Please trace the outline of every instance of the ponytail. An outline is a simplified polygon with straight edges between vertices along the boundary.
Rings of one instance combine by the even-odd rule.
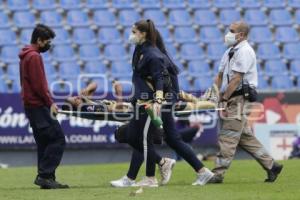
[[[151,43],[153,46],[157,46],[156,45],[157,34],[155,26],[152,20],[148,19],[146,20],[148,24],[148,29],[149,31],[147,35],[148,36],[147,38]]]

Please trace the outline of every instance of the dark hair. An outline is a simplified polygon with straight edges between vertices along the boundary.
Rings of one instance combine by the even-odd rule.
[[[166,56],[172,64],[172,67],[173,73],[177,74],[179,73],[179,69],[178,68],[171,58],[170,57],[167,51],[162,37],[160,33],[157,29],[155,29],[156,33],[156,46],[162,53],[166,55]]]
[[[150,41],[153,46],[157,46],[156,45],[157,34],[155,26],[152,20],[148,19],[146,20],[141,20],[137,22],[134,24],[137,29],[141,32],[146,32],[146,40]]]
[[[32,33],[31,40],[31,44],[36,44],[39,37],[42,40],[46,40],[55,38],[56,35],[55,34],[53,30],[49,27],[45,25],[41,24],[37,24]]]

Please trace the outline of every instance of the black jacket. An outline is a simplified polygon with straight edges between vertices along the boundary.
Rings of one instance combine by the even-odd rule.
[[[145,42],[141,45],[137,45],[134,52],[132,60],[133,75],[132,80],[134,91],[134,99],[145,99],[143,100],[153,99],[156,90],[162,90],[166,93],[171,93],[174,95],[167,95],[171,98],[166,99],[169,101],[176,102],[179,89],[177,77],[177,72],[175,69],[174,63],[170,60],[168,56],[162,53],[157,47],[153,47],[150,42]],[[154,91],[147,85],[146,80],[154,86]],[[168,81],[168,76],[170,81]]]

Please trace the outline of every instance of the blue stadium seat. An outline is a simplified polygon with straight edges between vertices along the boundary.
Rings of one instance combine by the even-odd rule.
[[[293,76],[300,76],[300,60],[294,60],[293,62],[292,60],[290,67],[290,71]]]
[[[252,27],[250,31],[250,39],[252,42],[261,43],[271,42],[273,41],[273,37],[272,33],[268,27]]]
[[[13,20],[15,25],[20,28],[33,28],[35,25],[36,20],[35,19],[34,15],[30,12],[22,11],[18,11],[20,12],[15,12],[13,16]]]
[[[111,68],[111,73],[113,77],[119,77],[130,76],[130,75],[132,72],[132,68],[130,64],[126,61],[114,61],[113,63],[112,61]]]
[[[269,89],[269,85],[267,80],[264,76],[260,75],[258,77],[258,89],[260,90],[264,90]]]
[[[197,76],[210,75],[211,73],[210,68],[207,62],[206,62],[202,60],[197,60],[193,61],[190,61],[188,64],[188,71],[191,76]]]
[[[208,43],[217,42],[221,42],[223,41],[223,37],[224,37],[221,32],[217,27],[203,27],[200,31],[200,41],[203,42]]]
[[[271,10],[269,17],[271,24],[278,26],[287,25],[292,25],[293,21],[291,14],[286,10],[284,9],[273,9],[275,10]]]
[[[28,10],[30,9],[30,4],[28,0],[7,0],[7,7],[8,9],[13,11]]]
[[[78,78],[77,76],[73,77],[71,76],[69,77],[64,77],[64,79],[56,80],[54,84],[51,86],[54,88],[50,88],[55,92],[61,93],[65,93],[69,94],[76,93],[81,90],[82,86],[81,88],[80,85],[78,89]]]
[[[3,12],[0,12],[0,28],[8,28],[10,25],[8,16]]]
[[[104,50],[104,55],[106,59],[114,61],[117,60],[123,60],[127,59],[127,54],[125,48],[121,45],[113,44],[109,44],[111,45],[107,45]]]
[[[252,9],[248,9],[250,10],[246,10],[244,18],[246,22],[250,25],[256,26],[257,25],[267,25],[267,17],[265,13],[260,10]]]
[[[289,44],[285,44],[283,50],[283,56],[288,59],[299,59],[300,57],[300,47],[299,43],[287,43]]]
[[[300,1],[298,0],[288,0],[288,5],[293,8],[298,8],[296,9],[300,8]]]
[[[195,9],[206,9],[211,7],[211,2],[206,0],[188,0],[187,2],[189,7]]]
[[[74,61],[70,62],[63,62],[59,64],[59,73],[61,77],[72,77],[72,76],[74,77],[79,75],[81,71],[80,68],[80,66]]]
[[[218,62],[217,60],[213,62],[213,69],[212,70],[213,76],[216,76],[218,74],[219,70],[220,60]]]
[[[96,42],[96,38],[95,34],[91,29],[87,28],[77,28],[73,29],[73,42],[74,42],[81,45],[82,44],[92,44]]]
[[[40,15],[41,21],[41,23],[46,24],[51,27],[62,27],[63,25],[63,19],[61,15],[55,11],[44,11],[42,12],[41,13],[41,17]]]
[[[1,55],[0,57],[2,62],[9,63],[17,63],[19,62],[19,58],[18,56],[20,49],[16,46],[3,46],[1,50]]]
[[[163,7],[169,9],[181,9],[185,8],[185,4],[184,1],[180,0],[166,0],[162,1],[163,3]]]
[[[87,0],[85,5],[87,8],[92,10],[97,9],[108,9],[109,7],[109,0]]]
[[[89,21],[88,17],[86,13],[79,10],[72,10],[67,13],[67,21],[68,25],[75,27],[88,26],[89,26]]]
[[[98,10],[94,12],[93,21],[94,24],[98,26],[116,26],[117,24],[116,18],[114,14],[111,12],[107,10]]]
[[[141,17],[140,16],[135,10],[127,9],[129,10],[121,10],[119,14],[119,23],[124,26],[129,26],[131,27],[136,21],[140,20]]]
[[[233,9],[224,9],[220,11],[220,23],[224,25],[229,25],[234,22],[237,21],[241,20],[241,16],[239,12]]]
[[[57,74],[57,72],[55,68],[52,64],[51,62],[45,62],[44,60],[44,67],[47,79],[49,77],[55,77]]]
[[[53,44],[70,44],[71,42],[70,35],[65,29],[61,28],[56,28],[52,30],[56,31],[55,32],[56,36],[53,40]],[[32,33],[27,33],[30,34]]]
[[[257,63],[257,69],[258,75],[264,75],[265,74],[264,70],[261,65],[262,64]]]
[[[157,9],[153,9],[149,10],[145,10],[144,14],[144,18],[146,19],[150,19],[153,20],[156,26],[166,26],[167,22],[166,18],[164,14],[161,10]]]
[[[173,37],[171,35],[169,30],[165,27],[157,27],[157,28],[159,31],[165,43],[172,43],[173,41]]]
[[[112,0],[112,7],[116,8],[117,9],[130,9],[134,8],[134,4],[133,0]]]
[[[169,55],[173,58],[177,58],[177,51],[173,44],[174,43],[167,43],[166,45],[166,49]]]
[[[194,23],[201,26],[213,26],[217,24],[218,23],[216,15],[211,11],[209,10],[196,10],[194,14]]]
[[[101,58],[100,51],[97,45],[93,44],[88,44],[86,45],[81,45],[79,49],[79,55],[80,59],[84,61],[99,60]]]
[[[287,72],[288,72],[285,64],[280,60],[270,60],[265,63],[265,74],[269,76],[274,76],[280,74],[287,74]]]
[[[75,61],[76,58],[75,55],[73,48],[69,45],[56,45],[53,49],[53,54],[52,54],[54,58],[55,59],[60,62],[71,61]]]
[[[15,45],[17,44],[17,40],[16,40],[17,38],[16,33],[12,31],[9,29],[0,29],[0,43],[1,47],[3,45]]]
[[[279,59],[281,57],[279,48],[274,44],[272,43],[263,43],[258,46],[257,52],[257,56],[262,59]]]
[[[178,75],[179,89],[182,90],[187,91],[191,91],[193,90],[192,85],[191,85],[189,80],[188,80],[186,76],[180,75],[179,77]]]
[[[104,44],[121,43],[122,41],[121,36],[119,32],[116,28],[110,27],[106,27],[108,28],[103,28],[99,30],[98,35],[98,41],[103,44]]]
[[[295,18],[295,23],[298,24],[300,24],[300,9],[296,10],[294,20]]]
[[[20,35],[20,37],[19,38],[22,45],[29,44],[30,44],[32,32],[32,29],[22,29]]]
[[[282,26],[284,27],[279,27],[276,29],[275,36],[276,41],[285,43],[290,42],[295,42],[299,41],[299,36],[296,30],[292,27],[286,27]]]
[[[81,5],[80,0],[60,0],[60,7],[65,10],[80,9],[81,7]]]
[[[84,72],[86,73],[95,74],[103,74],[107,73],[107,69],[105,65],[100,61],[89,61],[85,64],[84,68]]]
[[[264,0],[263,2],[263,6],[266,6],[264,7],[272,9],[277,8],[284,8],[286,6],[286,2],[281,0]]]
[[[259,0],[240,0],[239,2],[239,6],[244,9],[255,8],[260,8],[261,6],[261,1]]]
[[[271,85],[272,89],[279,90],[289,90],[294,88],[293,82],[292,82],[291,78],[287,75],[277,75],[272,77]]]
[[[47,62],[51,62],[52,61],[52,57],[50,53],[48,52],[50,51],[43,53],[41,54],[43,61]]]
[[[8,92],[7,85],[4,81],[0,81],[0,93],[7,93]],[[0,78],[0,80],[1,80],[1,79]]]
[[[56,7],[56,1],[54,0],[33,0],[32,5],[34,9],[39,10],[54,10]]]
[[[197,91],[199,91],[203,92],[212,86],[213,82],[213,77],[209,76],[201,76],[196,78],[194,84],[194,89]]]
[[[225,52],[227,48],[223,43],[212,43],[214,44],[209,44],[207,47],[207,53],[206,55],[208,59],[213,60],[220,60]]]
[[[11,77],[9,79],[11,82],[6,86],[8,86],[7,89],[7,93],[20,93],[21,89],[20,83],[19,82],[19,78]]]
[[[235,8],[237,6],[237,2],[236,1],[228,0],[214,0],[214,1],[213,5],[217,8],[219,9],[230,8]]]
[[[151,9],[155,8],[156,9],[161,8],[160,1],[161,0],[138,0],[138,5],[143,9]]]
[[[190,27],[177,27],[175,30],[174,35],[175,41],[181,43],[197,42],[197,37],[196,33],[194,29]]]
[[[7,72],[5,73],[9,76],[14,77],[19,77],[20,72],[19,71],[19,64],[15,63],[11,64],[10,63],[7,67]]]
[[[169,14],[169,22],[171,25],[178,26],[190,26],[192,23],[191,18],[188,12],[184,10],[171,10]]]
[[[181,47],[181,57],[186,60],[199,60],[203,59],[205,54],[204,53],[202,48],[196,44],[183,44]]]

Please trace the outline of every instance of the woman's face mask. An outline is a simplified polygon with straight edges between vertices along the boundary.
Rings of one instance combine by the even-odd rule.
[[[129,36],[129,41],[131,44],[138,45],[140,42],[139,38],[135,35],[137,34],[131,33]]]
[[[136,45],[141,44],[144,40],[145,37],[143,33],[138,30],[135,26],[133,26],[132,31],[130,34],[128,39],[130,43]]]

